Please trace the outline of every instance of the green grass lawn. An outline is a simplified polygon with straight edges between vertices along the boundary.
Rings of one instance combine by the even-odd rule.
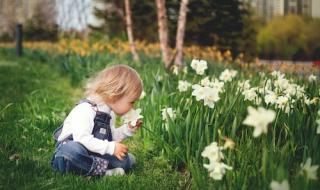
[[[0,55],[0,93],[1,91],[0,107],[0,189],[155,189],[173,189],[186,188],[189,184],[186,176],[172,169],[165,159],[143,142],[139,135],[126,142],[129,146],[130,151],[136,156],[137,160],[136,166],[128,175],[119,177],[86,178],[78,176],[68,175],[63,176],[55,172],[51,169],[50,162],[54,147],[55,142],[51,137],[52,132],[63,120],[66,115],[72,108],[75,102],[82,97],[82,89],[77,86],[70,85],[70,79],[60,73],[57,68],[49,65],[40,63],[30,58],[14,58],[13,54]]]
[[[208,60],[208,69],[200,76],[191,67],[190,60],[186,60],[188,73],[181,72],[176,75],[166,72],[159,58],[142,54],[140,62],[133,62],[129,54],[122,56],[106,52],[93,54],[89,56],[81,56],[74,54],[57,54],[40,50],[25,50],[25,56],[19,59],[14,58],[12,49],[0,49],[0,86],[1,90],[0,109],[0,189],[115,189],[241,189],[269,189],[272,182],[287,181],[291,189],[319,189],[319,170],[314,170],[320,163],[319,145],[320,141],[318,129],[320,99],[319,80],[310,81],[310,76],[292,76],[279,73],[260,73],[252,69],[241,69],[234,65],[227,65]],[[51,137],[53,131],[62,121],[78,100],[82,98],[82,86],[87,78],[107,65],[120,64],[128,64],[139,72],[143,81],[146,97],[137,102],[135,106],[142,109],[144,124],[135,137],[125,142],[129,145],[130,150],[137,158],[137,165],[127,176],[115,177],[88,179],[83,177],[69,175],[63,176],[50,170],[50,162],[55,143]],[[234,169],[226,171],[217,170],[224,175],[221,179],[211,177],[203,164],[208,164],[208,158],[203,158],[203,150],[213,142],[223,146],[227,139],[232,139],[235,149],[223,150],[224,157],[223,162]],[[275,114],[274,120],[267,125],[267,131],[256,138],[253,135],[253,128],[243,123],[249,114],[248,106],[264,108]],[[202,85],[209,93],[208,99],[212,101],[218,88],[202,83],[206,76],[217,85],[224,81],[222,90],[218,93],[219,100],[214,103],[214,108],[204,105],[204,101],[195,97],[197,93],[189,86],[186,91],[178,91],[179,83],[184,80],[194,85]],[[165,120],[162,115],[165,108],[173,108],[176,116]],[[223,76],[231,72],[227,68],[237,72],[233,79],[226,81]],[[271,92],[276,96],[272,103],[266,103]],[[246,80],[250,84],[248,89],[240,89]],[[264,119],[264,115],[255,116],[258,122]],[[312,160],[313,169],[305,163]],[[210,167],[222,166],[216,163]]]

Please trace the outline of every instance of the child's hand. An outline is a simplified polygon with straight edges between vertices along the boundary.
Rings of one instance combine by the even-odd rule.
[[[115,144],[114,156],[116,156],[119,160],[123,160],[123,158],[126,154],[128,151],[128,147],[121,143],[117,142]]]
[[[132,126],[129,121],[128,126],[128,127],[133,130],[135,131],[139,128],[140,128],[143,123],[144,122],[140,119],[138,119],[135,126]]]

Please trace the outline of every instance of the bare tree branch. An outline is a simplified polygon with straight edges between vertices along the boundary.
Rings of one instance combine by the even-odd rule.
[[[177,54],[174,61],[176,65],[182,66],[183,52],[183,48],[185,29],[186,20],[187,10],[188,0],[181,0],[180,7],[179,15],[177,32],[176,37],[176,50]]]
[[[158,28],[159,34],[160,46],[162,54],[162,60],[164,63],[166,68],[169,68],[170,66],[170,54],[168,44],[168,34],[167,17],[166,13],[165,0],[156,0],[157,9],[158,21]]]
[[[130,2],[129,0],[125,0],[125,4],[126,18],[126,26],[127,30],[128,38],[130,44],[131,52],[135,61],[139,61],[139,57],[137,53],[134,41],[132,25],[131,13],[130,6]]]

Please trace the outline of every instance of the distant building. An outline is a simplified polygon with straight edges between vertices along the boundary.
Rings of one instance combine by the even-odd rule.
[[[314,18],[320,18],[320,0],[312,0],[312,6],[311,11],[313,19]]]
[[[51,7],[54,7],[55,3],[55,1],[49,0],[0,0],[0,35],[7,33],[11,34],[14,29],[14,28],[17,23],[21,23],[23,24],[27,21],[33,18],[34,18],[36,11],[42,11],[47,13],[49,19],[50,15],[54,15],[54,11],[56,11]],[[49,10],[44,10],[47,8]]]
[[[73,30],[82,31],[86,29],[89,22],[92,18],[92,0],[71,0],[73,1],[67,0],[56,0],[56,9],[57,13],[56,22],[59,26],[61,30],[66,30],[64,31]]]
[[[267,21],[277,16],[282,16],[290,14],[295,14],[309,16],[315,18],[320,18],[320,0],[242,0],[250,3],[252,7],[257,13],[259,15],[265,19]]]
[[[283,5],[285,5],[284,1],[286,0],[273,0],[273,3],[272,16],[283,16],[285,13],[285,6]]]
[[[88,25],[97,27],[103,24],[104,21],[94,16],[93,11],[94,7],[101,10],[105,9],[112,8],[108,3],[101,3],[91,0],[0,0],[0,36],[6,34],[13,35],[13,32],[17,23],[25,24],[29,20],[36,18],[35,14],[40,11],[45,17],[48,22],[52,22],[56,23],[61,31],[78,31],[80,32],[88,30]]]

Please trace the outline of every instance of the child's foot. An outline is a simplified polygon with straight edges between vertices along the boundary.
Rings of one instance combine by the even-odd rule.
[[[105,176],[110,176],[117,175],[121,176],[125,174],[125,172],[123,168],[113,168],[115,169],[110,169],[105,172]]]
[[[134,155],[130,153],[128,153],[129,159],[130,159],[130,163],[131,167],[136,163],[136,160]]]

